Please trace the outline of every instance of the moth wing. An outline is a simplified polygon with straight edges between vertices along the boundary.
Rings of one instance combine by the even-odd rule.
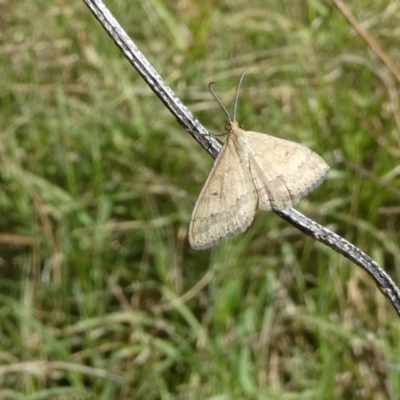
[[[254,217],[257,201],[257,197],[246,159],[248,158],[240,155],[230,140],[224,146],[217,158],[197,201],[193,211],[189,228],[189,241],[192,248],[198,250],[212,247],[223,241],[244,231],[251,223]]]
[[[304,196],[321,184],[329,171],[329,166],[320,156],[304,145],[278,138],[265,134],[254,132],[245,132],[247,138],[249,157],[250,172],[258,195],[258,208],[265,210],[275,209],[279,210],[291,207],[295,204]]]

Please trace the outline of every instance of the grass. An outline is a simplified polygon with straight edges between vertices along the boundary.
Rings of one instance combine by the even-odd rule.
[[[400,325],[391,306],[365,273],[335,252],[306,237],[272,213],[259,213],[247,232],[209,251],[191,251],[186,237],[191,211],[213,161],[178,125],[126,61],[81,2],[16,2],[5,0],[0,3],[0,186],[0,398],[9,399],[337,399],[394,399],[400,397],[399,347]],[[212,132],[222,133],[225,116],[208,91],[207,84],[216,80],[215,88],[230,108],[238,78],[246,67],[257,62],[243,83],[237,117],[246,129],[267,132],[308,145],[325,158],[332,168],[326,182],[297,206],[302,212],[347,238],[378,261],[399,283],[400,279],[399,219],[399,129],[398,84],[330,1],[224,1],[161,1],[135,2],[110,0],[106,3],[142,51],[184,102]],[[348,1],[348,7],[398,66],[398,24],[400,8],[396,2]]]

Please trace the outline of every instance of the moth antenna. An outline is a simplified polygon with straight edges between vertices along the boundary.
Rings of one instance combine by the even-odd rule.
[[[229,113],[226,108],[222,101],[215,92],[212,88],[212,85],[216,82],[211,82],[208,86],[210,91],[214,97],[218,102],[223,110],[226,116],[228,121],[232,121],[231,117],[230,117]]]
[[[233,113],[234,121],[236,121],[236,113],[238,101],[239,93],[241,85],[245,75],[249,69],[253,67],[256,64],[253,64],[246,68],[242,73],[240,77],[236,92],[234,104],[234,111]]]

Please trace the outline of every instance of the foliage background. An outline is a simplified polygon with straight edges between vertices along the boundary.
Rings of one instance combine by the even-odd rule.
[[[400,398],[399,325],[395,312],[365,273],[335,252],[306,237],[272,213],[259,213],[249,231],[211,250],[198,252],[189,249],[187,231],[192,207],[212,165],[212,159],[183,131],[126,61],[81,1],[1,2],[0,13],[0,397],[6,399],[363,399]],[[249,65],[258,63],[244,79],[237,118],[246,129],[262,131],[306,144],[324,157],[332,168],[324,184],[299,204],[297,209],[351,241],[372,256],[399,282],[400,269],[399,146],[400,141],[399,84],[330,1],[226,0],[132,1],[110,0],[106,4],[170,86],[212,132],[221,133],[225,117],[206,87],[211,80],[229,108],[240,73]],[[350,0],[347,6],[395,64],[399,65],[400,3],[395,1]]]

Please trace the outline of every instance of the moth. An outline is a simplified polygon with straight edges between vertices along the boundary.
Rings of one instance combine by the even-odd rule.
[[[241,129],[235,118],[239,90],[245,71],[242,75],[239,82],[234,105],[234,117],[232,121],[222,102],[209,85],[210,89],[224,110],[227,117],[226,129],[228,134],[227,139],[215,162],[195,205],[192,215],[189,228],[189,241],[192,248],[198,250],[210,248],[225,240],[246,230],[253,221],[256,210],[281,210],[292,207],[304,196],[321,184],[329,171],[329,166],[320,156],[304,145],[265,134]]]

